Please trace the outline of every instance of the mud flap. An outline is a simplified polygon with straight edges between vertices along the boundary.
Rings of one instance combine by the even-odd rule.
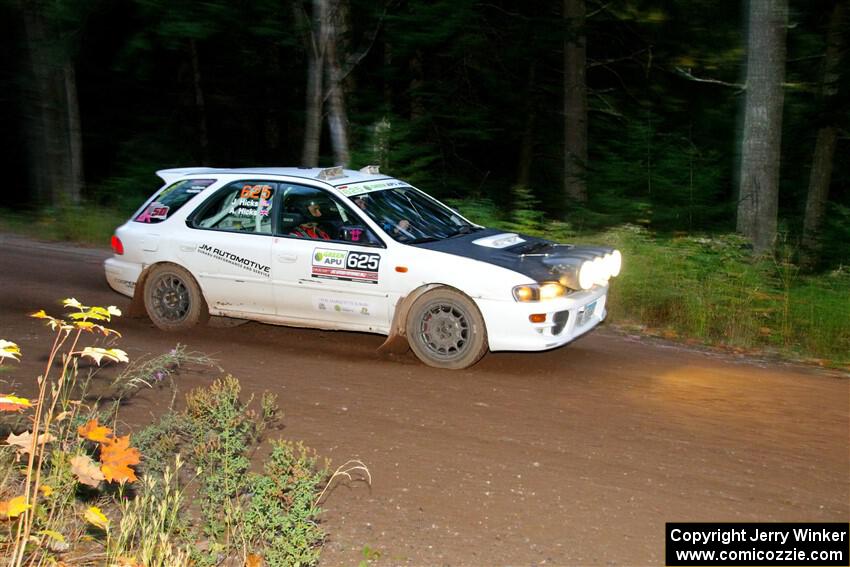
[[[389,335],[385,341],[378,347],[377,352],[382,355],[391,354],[405,354],[409,349],[409,344],[406,335],[406,325],[408,312],[416,300],[424,293],[436,287],[441,287],[437,284],[428,284],[416,289],[408,295],[400,298],[396,305]]]
[[[149,267],[144,269],[137,280],[134,290],[134,294],[126,317],[133,318],[143,318],[147,317],[147,314],[144,303],[144,287],[149,271]]]
[[[405,324],[407,311],[409,310],[409,304],[406,297],[400,298],[395,310],[391,326],[390,333],[385,341],[377,348],[377,353],[382,355],[395,354],[405,354],[409,349],[409,345],[405,333]]]

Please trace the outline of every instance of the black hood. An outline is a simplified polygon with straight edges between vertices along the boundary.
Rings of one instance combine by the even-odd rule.
[[[437,241],[415,244],[414,246],[481,261],[505,268],[524,275],[537,282],[557,281],[566,276],[568,281],[575,279],[579,265],[584,261],[600,257],[611,251],[611,248],[583,247],[557,243],[546,239],[492,229],[485,229],[459,235]],[[495,247],[480,243],[484,239],[488,239],[503,247]]]

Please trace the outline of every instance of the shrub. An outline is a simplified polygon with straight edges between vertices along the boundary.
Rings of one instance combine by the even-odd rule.
[[[0,532],[0,544],[11,550],[9,565],[57,563],[161,567],[177,567],[263,560],[269,565],[315,565],[325,536],[318,522],[320,500],[329,484],[326,464],[302,444],[276,440],[262,473],[249,473],[249,453],[280,414],[274,395],[263,394],[257,411],[251,408],[253,396],[243,403],[239,381],[229,375],[188,393],[185,412],[170,411],[135,437],[136,447],[131,445],[129,433],[121,436],[102,423],[117,423],[118,402],[101,411],[97,403],[85,403],[91,375],[80,378],[78,360],[85,356],[99,365],[104,361],[129,362],[123,350],[101,346],[81,346],[83,332],[112,337],[118,333],[102,325],[121,313],[117,308],[87,307],[70,298],[63,305],[73,310],[68,319],[50,317],[42,310],[32,315],[45,321],[57,334],[35,400],[0,393],[0,412],[9,417],[4,425],[14,431],[0,449],[0,521],[10,521],[7,536]],[[179,347],[169,353],[135,365],[113,382],[125,395],[150,382],[143,377],[159,372],[173,373],[185,361],[210,363],[204,355],[190,355]],[[186,468],[202,472],[196,479],[202,521],[194,527],[186,518],[186,499],[180,477]],[[0,363],[21,358],[21,351],[15,343],[0,339]],[[346,463],[330,477],[350,477],[354,470],[369,472],[359,461]],[[61,371],[54,371],[54,361],[62,361]]]

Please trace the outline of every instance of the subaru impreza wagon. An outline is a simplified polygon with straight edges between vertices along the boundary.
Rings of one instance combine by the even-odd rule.
[[[611,248],[574,246],[478,226],[456,211],[405,182],[381,174],[375,165],[358,171],[342,169],[262,168],[238,169],[190,168],[160,170],[164,184],[112,237],[113,256],[105,261],[106,280],[115,291],[130,296],[160,330],[183,330],[217,316],[291,326],[376,333],[388,336],[381,349],[394,351],[411,349],[426,365],[459,370],[473,365],[488,351],[539,351],[562,346],[593,329],[605,319],[609,279],[621,271],[621,252]]]

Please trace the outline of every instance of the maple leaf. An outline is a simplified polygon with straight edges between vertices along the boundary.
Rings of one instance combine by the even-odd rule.
[[[262,555],[252,553],[247,555],[245,563],[245,567],[264,567],[265,564]]]
[[[85,309],[86,307],[82,305],[79,301],[74,298],[65,298],[62,302],[65,307],[77,308],[81,309]]]
[[[33,406],[29,399],[17,397],[12,395],[2,395],[0,398],[0,411],[19,411],[25,408]]]
[[[26,431],[18,435],[10,433],[6,440],[7,445],[19,447],[17,448],[18,454],[28,454],[32,446],[33,437],[31,431]],[[48,433],[42,433],[38,438],[38,444],[45,444],[55,440],[54,436]]]
[[[23,496],[19,496],[7,501],[0,501],[0,516],[6,519],[19,517],[18,516],[32,506],[26,502],[26,498]]]
[[[89,420],[85,425],[78,427],[78,434],[83,438],[102,443],[107,442],[112,435],[112,430],[109,428],[98,424],[97,418]]]
[[[84,519],[93,525],[104,530],[108,530],[109,520],[98,507],[93,506],[88,508],[84,514]]]
[[[129,466],[139,464],[140,460],[140,454],[137,448],[129,447],[130,437],[129,434],[123,437],[112,438],[106,443],[101,443],[100,459],[102,463],[101,469],[107,481],[123,483],[127,481],[133,482],[137,479],[134,472]]]
[[[78,455],[71,459],[71,471],[81,483],[95,488],[99,485],[100,481],[106,479],[97,464],[87,455]]]
[[[84,357],[91,357],[99,366],[103,358],[106,358],[115,362],[128,362],[127,353],[120,349],[108,349],[97,347],[87,347],[77,353]]]
[[[2,359],[9,358],[17,361],[20,359],[21,353],[20,349],[16,343],[4,339],[0,339],[0,362],[2,362]]]
[[[46,312],[42,309],[34,313],[30,314],[30,317],[42,319],[47,319],[46,324],[54,330],[69,331],[74,328],[67,324],[64,320],[55,318],[48,315],[47,316]]]

